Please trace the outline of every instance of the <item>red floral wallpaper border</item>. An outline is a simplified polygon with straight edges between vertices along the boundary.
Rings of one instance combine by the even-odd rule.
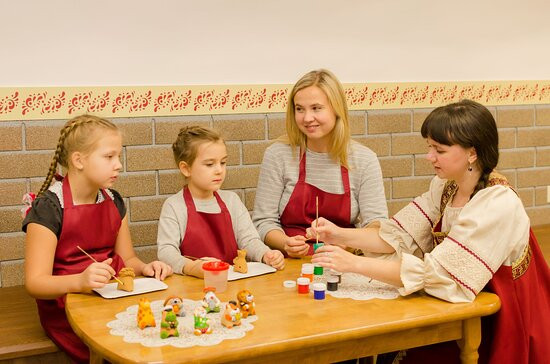
[[[91,113],[111,118],[122,117],[184,115],[227,114],[284,112],[287,102],[287,96],[292,85],[218,85],[214,86],[161,86],[57,87],[32,88],[28,87],[0,88],[0,120],[66,119],[84,113]],[[470,82],[381,83],[343,84],[350,110],[417,108],[431,108],[465,98],[469,98],[486,105],[509,105],[550,104],[550,81],[476,81]]]

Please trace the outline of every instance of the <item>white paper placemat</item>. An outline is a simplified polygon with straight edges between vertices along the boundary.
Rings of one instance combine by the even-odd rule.
[[[263,263],[257,262],[247,262],[248,269],[247,273],[243,273],[235,272],[232,265],[230,266],[228,274],[228,281],[231,281],[251,277],[276,272],[277,269]]]
[[[101,288],[92,289],[103,297],[108,299],[128,296],[161,290],[167,289],[168,287],[165,283],[154,278],[144,277],[146,278],[138,278],[134,279],[134,290],[130,292],[117,289],[118,283],[110,283]]]

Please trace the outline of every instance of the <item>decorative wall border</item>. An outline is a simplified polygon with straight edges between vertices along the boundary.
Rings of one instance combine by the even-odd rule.
[[[83,113],[91,113],[110,118],[123,117],[221,114],[263,113],[284,112],[287,101],[287,97],[292,85],[216,85],[214,86],[149,86],[67,87],[22,87],[0,88],[0,120],[67,119]],[[422,108],[435,107],[465,98],[470,98],[486,105],[505,105],[550,104],[550,80],[541,81],[484,81],[462,82],[386,83],[343,84],[350,110],[381,109]]]

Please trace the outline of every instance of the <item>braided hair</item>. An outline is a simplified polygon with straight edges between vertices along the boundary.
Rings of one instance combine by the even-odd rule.
[[[223,141],[223,139],[217,131],[207,128],[199,126],[187,126],[180,129],[177,139],[172,145],[173,154],[177,167],[182,160],[189,166],[191,166],[197,155],[199,145],[206,142],[214,142]]]
[[[421,133],[424,138],[430,138],[441,144],[448,145],[459,145],[464,148],[475,148],[477,155],[476,163],[479,168],[481,175],[475,188],[471,196],[472,197],[480,190],[486,187],[490,174],[497,165],[499,157],[498,142],[498,132],[495,120],[489,110],[484,106],[474,101],[464,100],[434,109],[428,116],[421,127]]]
[[[38,196],[44,193],[49,187],[57,171],[58,164],[65,168],[69,168],[69,160],[72,153],[76,151],[87,152],[93,150],[98,138],[93,135],[96,130],[100,128],[119,132],[118,129],[114,124],[107,120],[91,115],[81,115],[68,121],[60,131],[60,135],[54,155],[47,174],[46,178],[39,191]]]

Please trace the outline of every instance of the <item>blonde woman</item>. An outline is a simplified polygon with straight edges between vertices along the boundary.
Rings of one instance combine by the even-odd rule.
[[[375,153],[368,148],[351,140],[348,112],[344,91],[339,81],[330,71],[321,69],[307,73],[294,86],[289,96],[286,118],[287,135],[280,138],[266,150],[262,164],[256,194],[253,221],[261,237],[271,248],[280,250],[290,257],[299,257],[313,254],[311,241],[304,236],[306,229],[316,217],[317,200],[319,215],[333,221],[340,227],[363,227],[376,220],[387,217],[387,209],[380,166]]]

